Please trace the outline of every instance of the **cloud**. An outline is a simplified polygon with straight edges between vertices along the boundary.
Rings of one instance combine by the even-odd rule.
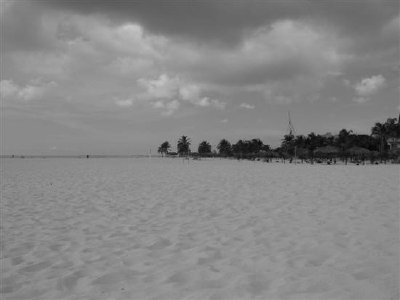
[[[177,110],[182,102],[190,103],[196,106],[205,107],[212,107],[220,109],[225,109],[226,103],[217,99],[213,99],[207,96],[202,96],[203,92],[201,87],[195,84],[186,81],[177,76],[170,76],[166,74],[161,74],[158,78],[154,79],[144,78],[140,78],[137,83],[144,88],[146,92],[141,97],[150,101],[158,100],[152,104],[154,108],[167,108],[167,115],[170,115]]]
[[[353,100],[354,101],[358,103],[364,103],[369,101],[371,96],[374,95],[386,85],[386,79],[381,75],[377,75],[369,78],[365,78],[363,79],[358,83],[354,85],[354,88],[357,95],[357,97],[354,97]]]
[[[205,107],[212,106],[216,108],[223,109],[225,108],[226,104],[226,103],[221,101],[217,99],[212,99],[208,97],[201,97],[201,89],[198,85],[192,84],[182,84],[179,89],[179,93],[182,100],[187,101],[195,105]]]
[[[369,96],[374,94],[378,92],[385,84],[385,78],[381,75],[376,75],[378,76],[373,76],[369,78],[365,78],[363,79],[358,83],[354,86],[357,95],[362,96]]]
[[[261,27],[248,33],[243,39],[242,43],[236,47],[230,49],[202,47],[186,43],[171,45],[165,59],[165,64],[170,67],[175,67],[180,73],[189,73],[191,78],[213,85],[229,86],[245,86],[263,84],[267,82],[292,79],[298,76],[314,76],[318,78],[335,74],[340,74],[344,64],[351,56],[341,51],[340,46],[345,42],[329,30],[321,29],[304,21],[282,20],[265,27]]]
[[[242,103],[241,102],[240,107],[247,109],[253,109],[256,107],[253,105],[251,105],[247,103]]]
[[[368,97],[353,97],[353,99],[352,100],[357,103],[362,104],[367,102],[371,99]]]
[[[244,36],[255,29],[264,26],[268,26],[276,21],[285,19],[300,20],[312,19],[336,28],[343,34],[350,36],[360,36],[364,39],[371,39],[387,21],[398,15],[399,7],[398,1],[389,0],[371,1],[349,1],[339,4],[334,1],[311,1],[306,0],[288,1],[275,1],[239,0],[232,5],[226,5],[226,1],[192,1],[188,3],[150,0],[146,1],[133,1],[115,0],[112,5],[106,0],[82,0],[78,1],[62,0],[42,0],[36,2],[41,9],[66,10],[85,15],[97,14],[106,15],[116,23],[135,22],[139,23],[150,32],[179,39],[191,40],[198,43],[216,44],[230,47],[240,44]],[[159,16],[162,10],[162,17]]]
[[[2,98],[8,98],[13,96],[17,94],[20,88],[16,85],[14,84],[12,80],[2,80],[1,83],[1,92]]]
[[[148,97],[153,98],[172,98],[177,96],[179,92],[179,85],[180,85],[178,77],[170,77],[166,74],[161,74],[158,78],[154,79],[144,78],[140,78],[137,83],[145,89]]]
[[[131,99],[127,99],[123,100],[119,99],[120,100],[115,100],[116,105],[120,106],[121,107],[129,107],[133,105],[133,100]]]
[[[381,42],[398,56],[398,48],[391,46],[394,40],[398,42],[398,26],[399,18],[386,2],[379,10],[374,9],[378,6],[369,2],[364,5],[348,4],[354,11],[348,12],[337,5],[305,4],[309,1],[270,3],[236,1],[233,6],[207,1],[203,3],[184,4],[140,1],[132,3],[118,0],[112,5],[104,1],[88,2],[84,0],[77,2],[53,0],[27,1],[22,0],[7,6],[7,16],[4,20],[4,75],[26,85],[17,85],[18,93],[8,86],[9,93],[20,99],[36,99],[49,97],[49,110],[51,106],[49,88],[42,84],[33,84],[30,79],[41,77],[45,82],[57,81],[57,94],[64,99],[73,99],[68,103],[80,111],[84,106],[105,109],[116,105],[128,107],[144,100],[149,105],[137,105],[137,110],[153,109],[161,101],[160,111],[175,112],[180,108],[191,107],[224,109],[231,100],[237,102],[244,95],[274,103],[285,104],[331,98],[332,94],[323,99],[321,92],[332,77],[345,73],[347,66],[360,64],[356,59],[359,53],[369,53],[369,43]],[[391,58],[377,53],[382,60],[378,66],[393,65]],[[364,49],[354,52],[354,45],[364,41]],[[368,15],[370,24],[362,19],[356,19],[357,15]],[[357,101],[369,100],[368,96],[357,94]],[[360,34],[353,36],[355,23]],[[131,105],[124,95],[134,99]],[[368,57],[369,61],[376,61],[376,56]],[[367,74],[384,74],[379,70]],[[112,102],[114,94],[122,96]],[[163,12],[163,18],[159,17],[160,6]],[[371,30],[380,38],[371,35]],[[203,18],[207,15],[215,18]],[[24,20],[21,24],[15,20]]]
[[[190,78],[197,84],[222,94],[235,90],[248,91],[257,91],[265,96],[266,100],[278,103],[287,103],[303,101],[307,99],[317,99],[321,89],[330,78],[341,75],[346,62],[352,59],[352,55],[343,52],[341,47],[346,43],[332,31],[325,28],[318,28],[314,24],[304,21],[282,20],[248,33],[243,39],[242,43],[230,49],[195,46],[189,43],[179,43],[171,44],[164,58],[165,65],[186,77]],[[194,94],[198,91],[194,89],[187,92]]]
[[[43,97],[47,93],[54,87],[56,86],[56,83],[52,81],[53,82],[44,83],[39,80],[35,80],[28,84],[24,86],[19,86],[21,85],[16,84],[11,80],[1,80],[1,93],[4,99],[14,99],[18,100],[29,101],[39,99]]]
[[[220,121],[222,124],[223,122],[223,124],[228,122],[228,119],[224,119]]]
[[[123,76],[129,75],[133,75],[140,72],[145,72],[150,69],[154,66],[154,61],[148,58],[138,58],[126,56],[124,57],[118,57],[111,62],[108,66],[110,71]]]
[[[173,114],[176,110],[178,110],[180,106],[180,103],[177,99],[168,102],[158,101],[157,101],[153,103],[152,104],[153,107],[157,109],[163,109],[163,110],[161,114],[165,116],[169,116]]]

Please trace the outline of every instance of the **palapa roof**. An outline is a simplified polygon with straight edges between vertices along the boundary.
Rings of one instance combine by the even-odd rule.
[[[326,146],[324,147],[320,147],[315,150],[314,153],[329,154],[339,153],[340,151],[339,149],[333,146]]]
[[[356,154],[360,155],[361,154],[370,154],[370,150],[369,150],[365,148],[354,146],[356,147],[352,147],[346,151],[352,154]]]

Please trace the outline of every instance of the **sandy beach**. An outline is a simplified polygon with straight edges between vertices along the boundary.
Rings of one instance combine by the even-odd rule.
[[[2,159],[1,240],[1,299],[294,299],[399,299],[399,165],[322,165],[267,163],[218,159],[184,162],[180,159],[145,158],[129,159],[6,159]]]

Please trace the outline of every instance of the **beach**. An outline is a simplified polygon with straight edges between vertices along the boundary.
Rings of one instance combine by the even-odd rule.
[[[36,159],[2,159],[1,206],[1,299],[294,299],[399,299],[399,165],[324,165],[269,163],[223,159],[184,160],[177,158],[97,158],[92,159],[56,158]]]

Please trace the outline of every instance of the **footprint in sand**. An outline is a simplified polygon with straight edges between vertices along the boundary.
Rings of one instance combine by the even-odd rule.
[[[84,272],[81,270],[74,272],[73,273],[58,280],[57,285],[57,289],[63,291],[70,291],[74,289],[77,284],[79,279],[85,276]]]
[[[51,263],[47,261],[43,261],[45,262],[41,262],[27,266],[19,270],[22,272],[37,272],[47,268],[52,265],[51,264]]]
[[[4,258],[15,257],[17,257],[22,256],[27,254],[32,251],[34,247],[34,243],[27,242],[9,250],[4,254]]]
[[[11,277],[2,278],[2,279],[0,282],[0,294],[3,294],[12,293],[18,290],[22,285],[22,283],[18,283],[17,278],[16,276],[9,276]]]
[[[23,261],[24,263],[24,261],[23,257],[13,257],[11,261],[11,263],[13,266],[21,264]]]
[[[163,239],[161,239],[157,241],[153,244],[151,246],[147,247],[150,250],[158,250],[163,249],[171,245],[172,245],[171,241],[167,239],[161,238]]]
[[[267,290],[268,290],[270,284],[268,279],[263,276],[264,275],[253,274],[248,277],[247,291],[250,293],[254,296],[260,295]]]
[[[171,283],[181,285],[185,284],[188,280],[188,277],[186,273],[182,272],[178,272],[170,276],[166,281],[166,283]]]
[[[220,250],[216,248],[207,246],[204,250],[207,254],[207,257],[200,257],[197,264],[199,265],[203,265],[207,264],[212,263],[223,258],[222,254]]]
[[[133,281],[137,276],[141,274],[140,272],[133,270],[120,270],[122,271],[111,272],[101,276],[93,281],[92,282],[93,285],[114,285],[120,283],[120,282]]]

